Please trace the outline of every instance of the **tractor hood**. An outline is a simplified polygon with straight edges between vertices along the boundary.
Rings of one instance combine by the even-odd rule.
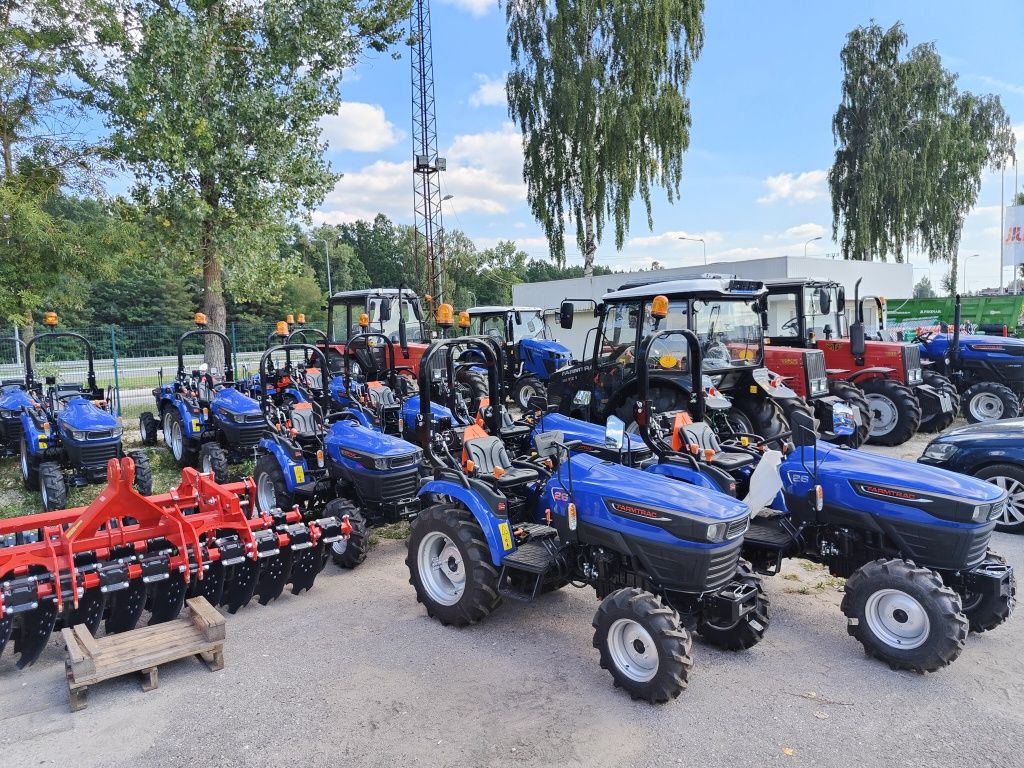
[[[586,454],[575,454],[559,468],[558,479],[548,482],[549,493],[570,488],[569,469],[571,464],[571,480],[572,496],[578,506],[583,506],[598,517],[611,515],[622,516],[641,522],[654,520],[660,517],[680,517],[705,521],[730,523],[749,517],[749,508],[741,501],[721,493],[606,461]]]
[[[409,457],[405,464],[413,464],[418,461],[421,449],[400,438],[382,433],[350,419],[345,419],[332,424],[325,438],[325,445],[328,455],[337,460],[342,456],[351,459],[360,459],[365,458],[389,460],[387,466],[380,469],[392,468],[393,464],[390,460],[401,457]]]
[[[236,414],[251,415],[249,414],[263,415],[259,404],[254,400],[233,387],[226,387],[215,394],[212,404],[213,409],[226,411]]]
[[[0,411],[20,411],[22,407],[34,407],[34,402],[27,392],[22,387],[12,385],[3,388],[0,392]]]
[[[962,356],[972,358],[1015,358],[1024,357],[1024,340],[1013,337],[971,334],[960,336],[959,349]],[[922,352],[931,356],[945,354],[952,343],[952,334],[939,333],[934,335],[921,345]]]
[[[567,361],[572,357],[571,352],[566,346],[554,340],[538,338],[527,338],[520,342],[524,349],[529,349],[548,357],[555,358],[562,358]]]
[[[96,406],[92,401],[85,398],[77,397],[67,400],[56,418],[61,426],[75,430],[88,431],[113,430],[119,426],[117,418],[112,414]]]
[[[566,416],[559,413],[549,413],[543,415],[534,429],[532,434],[554,431],[562,431],[565,441],[581,441],[586,448],[604,450],[605,430],[602,426]],[[637,435],[627,434],[623,435],[628,441],[628,451],[647,456],[651,453],[641,438]],[[623,453],[627,453],[627,447],[623,446]]]

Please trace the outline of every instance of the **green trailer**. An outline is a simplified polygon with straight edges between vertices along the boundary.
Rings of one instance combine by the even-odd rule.
[[[1004,325],[1009,335],[1024,337],[1024,294],[1018,295],[985,295],[961,297],[963,322],[971,321],[976,332],[1002,335]],[[940,322],[953,323],[954,299],[950,297],[909,299],[889,298],[886,303],[886,326],[890,328],[902,328],[911,330],[918,325],[932,325]]]

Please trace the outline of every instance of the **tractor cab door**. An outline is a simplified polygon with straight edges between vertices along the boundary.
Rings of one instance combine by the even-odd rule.
[[[782,293],[770,293],[767,298],[767,315],[765,329],[765,343],[775,346],[801,347],[805,345],[804,325],[805,321],[803,296],[800,288]]]

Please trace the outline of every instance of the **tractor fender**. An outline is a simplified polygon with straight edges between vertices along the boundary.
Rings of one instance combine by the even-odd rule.
[[[757,368],[752,371],[752,377],[757,386],[766,394],[771,398],[788,400],[798,397],[797,393],[791,388],[785,384],[783,378],[766,368]]]
[[[449,480],[435,479],[423,484],[418,493],[419,498],[429,494],[439,494],[457,500],[474,515],[483,532],[490,551],[492,563],[499,568],[505,556],[515,550],[508,519],[497,516],[476,490],[468,488]]]
[[[834,368],[826,368],[826,375],[829,377],[841,377],[845,378],[845,375],[850,373],[850,369]]]
[[[279,442],[268,438],[262,438],[258,444],[260,449],[273,456],[277,461],[282,470],[288,492],[293,494],[297,488],[307,482],[308,467],[304,458],[297,459],[292,456],[287,448]],[[302,482],[298,481],[301,476]]]
[[[703,473],[695,470],[690,467],[672,463],[659,463],[646,468],[648,473],[664,476],[676,480],[689,483],[696,486],[719,492],[724,492],[713,480]]]
[[[373,429],[375,428],[373,423],[367,415],[361,410],[353,408],[348,410],[348,413],[362,426],[368,429]]]
[[[892,374],[896,373],[896,369],[889,367],[876,366],[872,367],[858,369],[847,378],[846,380],[854,383],[861,379],[885,378],[889,378]]]

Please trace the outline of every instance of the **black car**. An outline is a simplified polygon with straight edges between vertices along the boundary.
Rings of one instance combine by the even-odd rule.
[[[1005,489],[1008,494],[1007,504],[995,528],[1002,532],[1024,533],[1024,417],[982,422],[951,429],[931,440],[918,462],[985,479]]]

